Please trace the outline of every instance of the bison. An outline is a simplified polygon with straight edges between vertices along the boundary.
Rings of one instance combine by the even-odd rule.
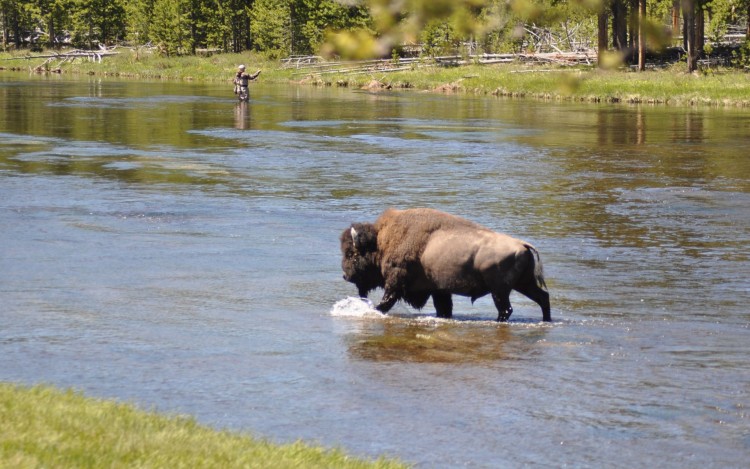
[[[369,292],[379,287],[384,289],[382,300],[375,308],[386,314],[400,299],[419,310],[432,296],[438,318],[452,318],[452,294],[470,297],[472,302],[490,292],[498,312],[498,321],[507,321],[512,312],[509,296],[514,289],[541,305],[544,322],[551,320],[549,297],[538,252],[531,244],[491,230],[468,220],[433,209],[417,208],[404,210],[388,209],[373,223],[354,223],[341,234],[342,267],[345,280],[356,285],[360,297],[366,298]]]

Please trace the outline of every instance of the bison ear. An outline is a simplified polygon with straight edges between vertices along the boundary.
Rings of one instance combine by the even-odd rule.
[[[356,224],[351,227],[350,231],[354,247],[360,252],[364,253],[377,250],[377,232],[372,224]]]

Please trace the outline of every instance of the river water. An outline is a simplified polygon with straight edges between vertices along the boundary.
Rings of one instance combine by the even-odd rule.
[[[47,383],[170,413],[189,414],[208,425],[250,432],[282,443],[303,439],[371,459],[385,453],[421,467],[747,467],[750,445],[750,110],[562,104],[411,92],[374,94],[346,89],[253,85],[250,105],[238,107],[229,86],[0,75],[0,381]],[[535,244],[541,253],[551,295],[553,323],[544,325],[537,305],[513,293],[514,314],[509,324],[496,324],[492,300],[454,298],[454,320],[436,320],[430,303],[420,313],[399,304],[390,317],[362,313],[350,298],[357,290],[341,278],[338,236],[352,221],[372,221],[388,207],[428,206],[453,212]]]

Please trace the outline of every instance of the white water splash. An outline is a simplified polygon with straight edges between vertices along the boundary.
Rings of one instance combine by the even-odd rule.
[[[373,303],[368,299],[353,297],[347,297],[347,298],[340,300],[334,304],[330,312],[331,316],[346,317],[380,317],[384,316],[382,313],[375,309]]]

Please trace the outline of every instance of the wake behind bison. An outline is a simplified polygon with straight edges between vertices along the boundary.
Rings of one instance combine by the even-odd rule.
[[[467,296],[473,301],[487,294],[491,294],[498,312],[498,321],[507,321],[513,312],[509,297],[512,290],[516,290],[541,305],[544,322],[551,320],[549,297],[543,275],[541,260],[537,251],[531,244],[491,230],[468,220],[433,209],[419,208],[403,210],[388,209],[373,223],[354,223],[341,234],[342,267],[345,279],[357,286],[360,297],[366,298],[369,292],[379,287],[384,289],[382,300],[375,308],[382,312],[388,312],[399,299],[418,309],[422,309],[431,295],[438,318],[452,318],[452,294]]]

